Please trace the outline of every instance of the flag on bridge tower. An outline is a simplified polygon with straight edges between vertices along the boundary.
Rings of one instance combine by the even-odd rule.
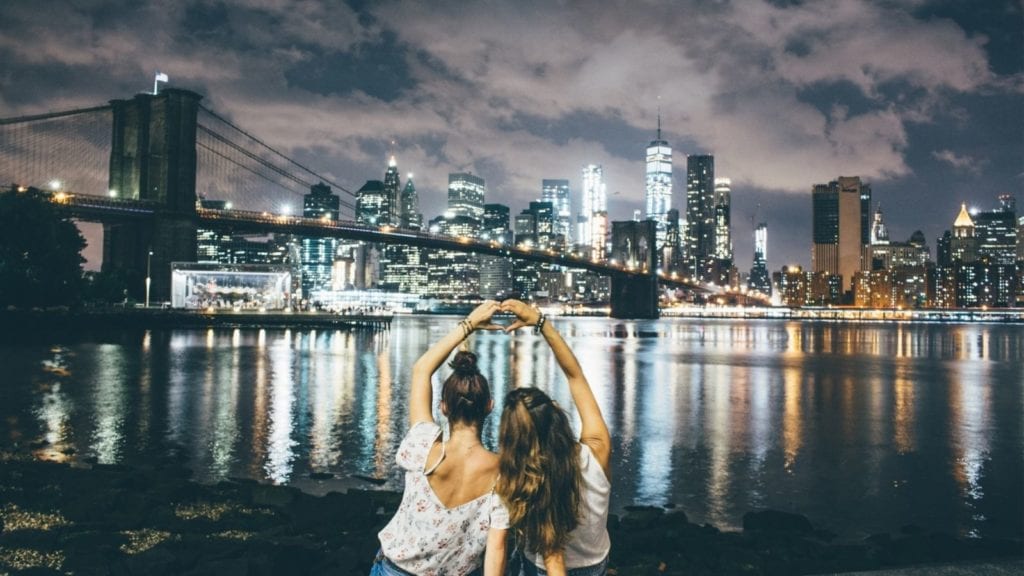
[[[158,92],[158,83],[161,82],[167,83],[169,80],[167,74],[161,72],[157,72],[155,76],[154,83],[153,93],[155,96]]]

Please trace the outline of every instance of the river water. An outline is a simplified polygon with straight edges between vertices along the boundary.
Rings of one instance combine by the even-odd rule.
[[[966,536],[1022,536],[1024,509],[1024,331],[1020,325],[972,324],[872,324],[674,319],[647,321],[559,318],[554,321],[579,356],[613,435],[613,508],[635,503],[675,506],[693,521],[737,529],[746,511],[771,508],[806,514],[814,524],[852,538],[913,524]],[[394,452],[406,428],[410,366],[429,344],[455,325],[456,317],[396,317],[391,330],[378,332],[236,329],[85,332],[9,337],[0,346],[0,449],[50,460],[132,464],[170,457],[193,470],[196,480],[210,482],[237,477],[297,486],[314,494],[349,487],[375,487],[359,477],[385,479],[384,488],[400,489],[401,477],[393,468]],[[525,330],[513,335],[480,332],[470,339],[500,405],[503,394],[514,386],[539,385],[565,406],[572,406],[565,381],[542,339]],[[497,414],[486,422],[485,443],[494,447],[498,424]]]

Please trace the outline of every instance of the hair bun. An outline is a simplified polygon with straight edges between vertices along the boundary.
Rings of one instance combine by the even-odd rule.
[[[449,364],[456,374],[463,376],[471,376],[477,374],[479,371],[477,367],[477,357],[474,353],[466,351],[458,351]]]

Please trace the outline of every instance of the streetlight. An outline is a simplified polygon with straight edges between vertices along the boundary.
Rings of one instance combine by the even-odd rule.
[[[150,303],[151,272],[151,258],[153,254],[153,250],[149,250],[147,256],[147,270],[145,282],[145,307],[148,308]]]

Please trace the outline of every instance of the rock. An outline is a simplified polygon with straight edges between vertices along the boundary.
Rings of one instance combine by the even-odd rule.
[[[351,477],[358,479],[377,485],[382,485],[387,482],[387,478],[379,478],[361,474],[352,474]]]
[[[621,526],[626,529],[642,529],[650,527],[664,515],[664,511],[661,507],[647,506],[625,506],[627,512],[620,520]]]
[[[759,512],[749,512],[743,516],[743,532],[756,531],[780,533],[787,533],[810,534],[813,530],[813,526],[805,516],[774,510],[767,510]]]
[[[253,504],[261,506],[269,506],[277,508],[285,508],[292,504],[300,492],[296,489],[290,487],[267,485],[252,486],[250,495]]]

